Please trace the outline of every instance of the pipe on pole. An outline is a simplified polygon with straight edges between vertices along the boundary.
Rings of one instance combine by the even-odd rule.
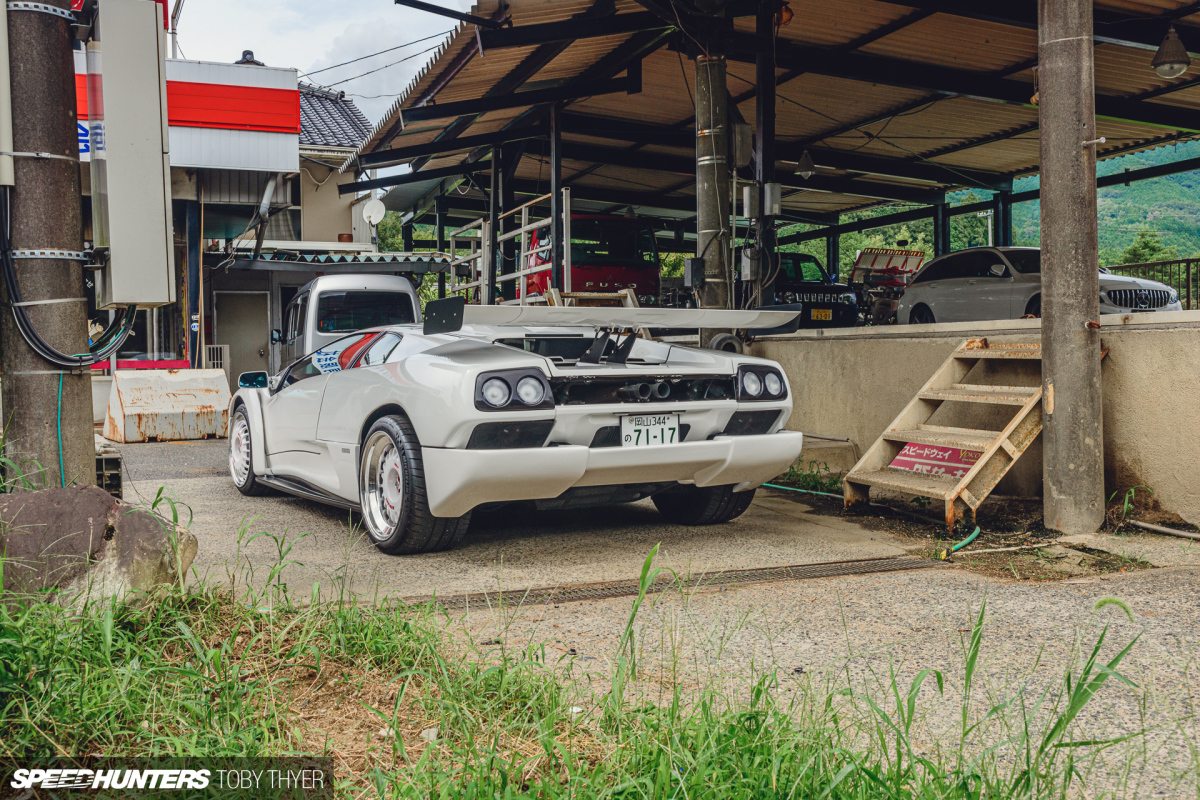
[[[550,108],[550,203],[551,225],[551,287],[564,292],[564,213],[562,171],[562,105],[557,103]]]
[[[1039,106],[1041,173],[1042,338],[1044,520],[1047,527],[1068,534],[1095,532],[1104,521],[1101,349],[1098,321],[1099,294],[1093,42],[1093,5],[1091,0],[1039,0]]]
[[[766,187],[775,181],[776,135],[776,74],[774,44],[777,3],[773,0],[760,0],[756,18],[756,36],[759,47],[756,57],[756,177],[759,195],[759,217],[756,223],[756,236],[760,250],[760,276],[754,283],[758,297],[757,305],[773,303],[773,299],[762,296],[778,265],[777,242],[774,216],[769,216],[766,201]]]
[[[696,78],[696,157],[697,255],[703,262],[704,281],[699,293],[701,307],[723,309],[730,308],[732,276],[726,258],[728,248],[731,193],[728,164],[728,139],[726,61],[724,55],[701,55],[696,56],[695,72]],[[701,345],[705,344],[717,331],[701,331]]]
[[[11,81],[12,152],[48,152],[57,158],[14,157],[11,214],[12,248],[82,251],[81,197],[71,23],[65,18],[33,9],[7,10],[8,35],[4,48]],[[24,474],[37,485],[95,484],[91,370],[71,371],[44,361],[27,343],[8,312],[0,316],[0,369],[5,419],[5,455],[25,465]],[[26,302],[64,301],[30,305],[27,311],[34,327],[51,346],[67,354],[88,352],[88,321],[82,270],[77,262],[57,259],[15,258],[16,278]],[[43,0],[61,11],[70,11],[70,0]]]
[[[436,252],[445,254],[446,248],[446,224],[447,210],[445,197],[439,195],[435,200]],[[442,271],[437,274],[437,282],[438,298],[443,300],[446,296],[446,272]]]

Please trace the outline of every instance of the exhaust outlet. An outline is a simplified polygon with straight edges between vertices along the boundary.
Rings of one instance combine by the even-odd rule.
[[[618,391],[620,395],[630,400],[641,401],[647,400],[651,397],[652,391],[651,385],[647,383],[641,383],[637,384],[630,384],[620,388]]]
[[[671,385],[664,381],[655,383],[652,388],[652,395],[657,399],[666,399],[671,393]]]

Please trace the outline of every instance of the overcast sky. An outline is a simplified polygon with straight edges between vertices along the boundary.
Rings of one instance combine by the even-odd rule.
[[[306,73],[446,31],[456,24],[453,20],[397,6],[390,0],[185,0],[179,23],[180,56],[195,60],[235,62],[244,50],[253,50],[257,59],[270,66],[294,67]],[[373,124],[380,119],[414,75],[434,53],[428,52],[363,77],[341,82],[411,56],[440,43],[441,36],[312,76],[306,80],[346,91]],[[431,0],[439,5],[467,10],[472,0]]]

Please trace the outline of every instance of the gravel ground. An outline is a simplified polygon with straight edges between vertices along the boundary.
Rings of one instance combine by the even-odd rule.
[[[980,602],[988,604],[977,707],[1015,696],[1023,686],[1029,705],[1046,688],[1056,698],[1065,673],[1110,625],[1101,656],[1106,660],[1140,636],[1121,670],[1137,688],[1110,679],[1079,718],[1079,737],[1102,738],[1150,728],[1149,734],[1105,751],[1100,762],[1082,766],[1088,781],[1081,796],[1095,797],[1105,788],[1125,797],[1200,797],[1197,772],[1200,630],[1200,548],[1166,536],[1090,536],[1087,547],[1140,556],[1163,568],[1046,583],[995,579],[954,568],[723,588],[652,596],[635,624],[643,673],[636,689],[652,697],[677,685],[686,692],[716,687],[744,696],[762,671],[776,669],[785,676],[778,691],[789,698],[808,690],[849,687],[891,704],[889,671],[895,669],[904,688],[919,669],[934,668],[946,675],[944,697],[928,682],[921,696],[917,740],[929,749],[954,740],[960,713],[963,649]],[[903,554],[923,545],[840,518],[817,514],[796,496],[761,492],[750,512],[734,524],[704,530],[665,526],[648,503],[592,511],[547,513],[479,521],[459,551],[412,558],[384,557],[356,534],[346,513],[288,497],[244,498],[233,488],[225,470],[225,443],[122,445],[129,481],[125,498],[150,497],[165,484],[192,507],[200,549],[196,569],[223,579],[240,557],[257,568],[252,582],[261,585],[279,553],[267,536],[239,545],[238,526],[253,517],[247,529],[294,542],[283,577],[293,592],[307,597],[314,581],[325,587],[345,581],[359,594],[417,595],[632,578],[655,543],[662,542],[658,564],[680,570],[771,566]],[[602,692],[633,601],[626,597],[549,606],[465,612],[451,621],[462,635],[511,647],[545,644],[547,661],[568,665],[582,685]],[[1106,597],[1118,597],[1132,608],[1132,622],[1115,605],[1093,610]],[[1004,723],[995,720],[984,738],[989,744],[1005,737]],[[1018,725],[1016,704],[1006,711],[1009,724]]]

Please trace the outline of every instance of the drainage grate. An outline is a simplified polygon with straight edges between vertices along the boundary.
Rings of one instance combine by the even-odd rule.
[[[648,591],[660,592],[672,589],[687,589],[750,584],[764,582],[812,579],[931,568],[945,566],[944,562],[909,556],[890,557],[853,560],[741,570],[702,572],[679,579],[667,578],[655,581]],[[500,606],[521,606],[589,600],[638,595],[639,585],[637,580],[620,581],[543,587],[461,595],[407,597],[402,601],[411,605],[434,604],[445,609],[473,609]]]

